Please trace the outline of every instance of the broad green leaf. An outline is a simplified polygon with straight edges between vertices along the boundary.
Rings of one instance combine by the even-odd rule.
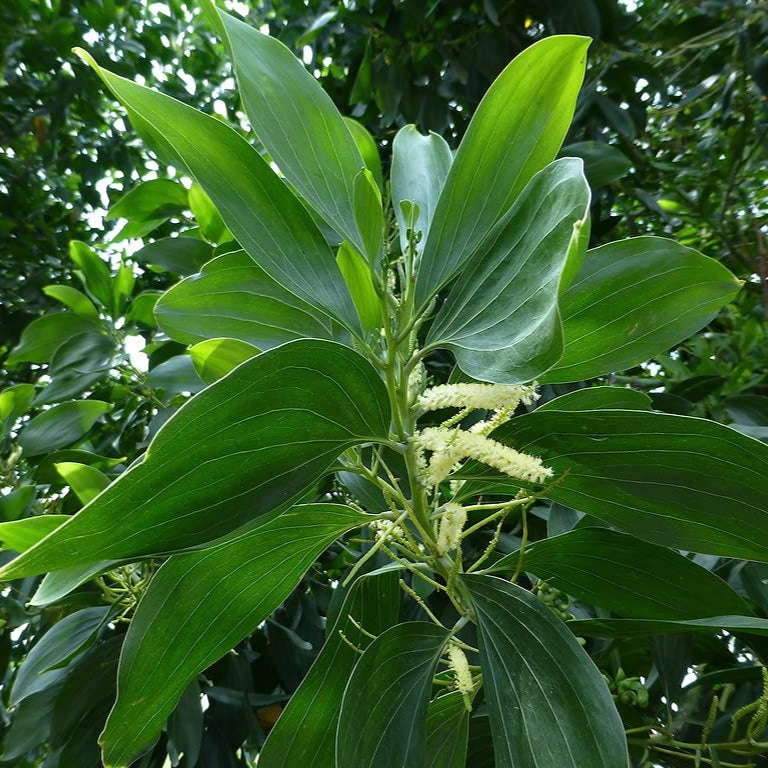
[[[188,344],[214,338],[234,338],[262,349],[269,349],[291,340],[302,338],[335,338],[331,320],[312,306],[284,288],[242,252],[219,256],[204,266],[200,274],[189,277],[175,285],[160,298],[155,307],[155,315],[161,328],[177,341]]]
[[[84,294],[80,291],[70,286],[64,285],[50,285],[43,288],[43,293],[53,298],[58,301],[78,315],[98,320],[99,316],[98,311],[92,301]]]
[[[35,387],[31,384],[18,384],[6,388],[0,392],[0,420],[9,425],[13,424],[19,417],[25,414],[30,407],[35,395]]]
[[[206,384],[212,383],[223,377],[240,364],[253,357],[260,352],[258,348],[246,342],[237,339],[225,338],[218,338],[200,342],[189,348],[189,354],[200,377]]]
[[[469,728],[469,715],[462,694],[457,691],[452,691],[430,702],[428,711],[427,724],[427,761],[424,768],[465,768]]]
[[[517,383],[532,380],[556,363],[562,354],[563,336],[558,307],[560,281],[574,233],[574,226],[588,216],[590,193],[579,159],[563,159],[554,162],[534,176],[510,209],[477,248],[435,319],[426,340],[425,347],[445,347],[452,351],[460,368],[475,379],[503,383]]]
[[[384,184],[381,159],[377,145],[371,133],[358,121],[345,116],[343,119],[353,138],[354,139],[365,165],[372,174],[380,192],[384,192]]]
[[[200,185],[195,183],[188,192],[189,206],[202,233],[207,240],[219,243],[231,239],[227,230],[226,226],[213,202]]]
[[[381,194],[371,171],[364,167],[355,177],[353,184],[354,206],[354,215],[359,234],[359,240],[362,244],[364,253],[369,264],[374,265],[378,260],[381,247],[384,227]]]
[[[316,558],[343,532],[366,523],[369,517],[342,505],[310,504],[294,507],[261,526],[209,548],[169,558],[154,577],[130,625],[121,657],[118,678],[118,697],[101,738],[104,749],[104,764],[109,767],[126,766],[158,737],[162,727],[189,682],[238,643],[271,614],[290,593]]]
[[[57,514],[41,515],[0,523],[0,547],[4,550],[10,549],[18,552],[22,552],[28,549],[64,523],[69,519],[69,515]]]
[[[336,768],[423,768],[426,762],[427,714],[433,679],[439,660],[449,636],[449,631],[427,622],[408,622],[388,629],[371,642],[356,665],[344,692],[336,739]]]
[[[541,456],[558,481],[544,493],[550,499],[591,515],[638,538],[676,549],[768,562],[768,512],[764,504],[768,494],[768,446],[721,424],[696,418],[651,412],[611,410],[570,412],[541,410],[516,418],[493,433],[494,438],[525,452]],[[462,475],[478,479],[479,483],[467,483],[461,492],[510,492],[520,485],[474,463],[463,470]]]
[[[585,173],[589,182],[594,190],[617,181],[625,176],[631,168],[632,163],[618,148],[601,141],[586,141],[567,145],[562,148],[560,155],[566,157],[579,157],[584,161]]]
[[[483,673],[497,768],[622,768],[629,764],[623,725],[600,673],[563,622],[535,596],[514,584],[491,576],[466,575],[461,577],[468,591],[477,618],[480,646],[480,661]]]
[[[82,439],[89,431],[98,419],[113,408],[113,404],[95,400],[86,400],[62,403],[42,412],[25,425],[21,431],[18,440],[25,456],[30,457],[66,447]]]
[[[768,397],[757,395],[742,395],[730,398],[725,403],[725,407],[729,417],[738,424],[753,426],[764,426],[768,425]]]
[[[354,217],[354,179],[365,165],[348,127],[328,95],[288,48],[279,41],[220,11],[232,53],[240,94],[253,129],[285,176],[328,224],[361,250],[366,251]]]
[[[145,386],[157,390],[161,390],[167,399],[179,393],[188,393],[192,394],[200,392],[206,386],[196,371],[193,361],[188,355],[180,354],[166,360],[150,370],[144,381]]]
[[[18,670],[11,690],[10,703],[14,706],[29,695],[42,690],[50,683],[52,678],[60,675],[59,667],[69,660],[91,640],[105,621],[110,610],[108,606],[83,609],[67,616],[53,626],[31,649]]]
[[[664,351],[690,336],[710,321],[738,292],[740,284],[724,266],[692,249],[663,238],[639,237],[608,244],[588,252],[586,259],[574,282],[563,296],[560,305],[565,336],[565,349],[562,358],[554,368],[541,377],[542,382],[562,382],[579,381],[607,373],[627,369]]]
[[[378,635],[398,622],[400,596],[398,583],[399,573],[390,572],[362,576],[353,583],[345,597],[343,605],[335,621],[331,623],[323,648],[301,685],[291,697],[288,705],[271,731],[259,756],[261,768],[292,768],[297,765],[307,768],[336,768],[335,755],[335,739],[344,690],[359,656],[342,638],[346,638],[363,651],[372,642],[358,627],[373,635]]]
[[[205,263],[213,259],[213,247],[208,243],[197,238],[180,236],[159,239],[145,246],[134,254],[133,258],[140,263],[152,265],[164,270],[178,275],[185,276],[197,273]]]
[[[391,188],[392,206],[398,223],[401,247],[404,253],[408,247],[407,229],[409,225],[401,206],[402,201],[409,201],[418,207],[418,216],[413,223],[413,230],[422,233],[418,251],[422,250],[428,234],[440,194],[451,166],[453,158],[450,148],[442,137],[432,132],[425,136],[420,133],[415,125],[405,125],[395,136],[392,148]]]
[[[360,321],[361,327],[367,331],[374,331],[382,327],[382,305],[374,287],[372,276],[371,267],[348,242],[344,241],[340,246],[337,253],[337,261],[355,305]]]
[[[18,486],[5,495],[0,496],[0,520],[5,521],[13,521],[23,516],[29,511],[36,494],[36,486],[32,484]]]
[[[140,238],[144,237],[170,218],[181,216],[189,207],[187,191],[180,183],[167,179],[159,178],[141,182],[126,193],[108,211],[107,220],[126,219],[126,223],[118,234],[118,239]]]
[[[748,604],[721,579],[676,551],[642,541],[623,533],[606,528],[586,527],[534,543],[524,552],[523,569],[546,581],[551,586],[592,605],[600,606],[626,618],[675,619],[699,618],[707,615],[752,614]],[[491,570],[495,572],[513,571],[518,561],[518,553],[511,553],[495,564]]]
[[[81,241],[74,240],[69,242],[69,254],[71,259],[79,269],[80,278],[89,294],[107,310],[112,308],[112,276],[108,265],[97,252]]]
[[[635,619],[587,619],[567,622],[568,627],[577,635],[591,637],[642,637],[672,635],[691,633],[715,635],[724,630],[732,633],[768,637],[768,619],[737,615],[727,615],[704,618],[683,620]]]
[[[0,570],[0,578],[6,579],[100,561],[127,559],[183,549],[214,540],[249,521],[295,499],[324,474],[339,454],[355,444],[387,439],[390,421],[389,404],[384,385],[376,371],[354,351],[332,342],[305,340],[290,343],[257,356],[185,403],[159,430],[144,457],[56,532]]]
[[[458,271],[495,224],[510,207],[532,177],[554,159],[570,125],[585,69],[588,38],[569,35],[554,35],[529,46],[504,69],[482,100],[461,143],[439,199],[424,249],[416,292],[417,307],[425,306],[434,294]]]
[[[151,328],[156,328],[157,324],[153,314],[155,306],[162,293],[159,291],[143,291],[133,298],[126,316],[126,323],[129,327],[132,325],[142,325]]]
[[[45,574],[37,589],[29,600],[29,604],[35,606],[46,606],[58,601],[94,577],[125,563],[122,561],[100,561],[93,564],[81,565],[63,569],[51,571]]]
[[[651,399],[646,393],[627,388],[617,387],[599,386],[597,387],[588,387],[571,392],[556,398],[540,406],[537,410],[579,411],[605,409],[638,410],[651,411]]]
[[[109,478],[97,468],[89,465],[72,462],[63,462],[55,464],[56,471],[70,487],[82,504],[87,504],[109,485]]]
[[[50,362],[57,349],[72,336],[87,332],[103,332],[103,328],[97,320],[66,311],[46,314],[34,320],[25,327],[18,345],[12,349],[6,361],[7,366],[11,366],[24,362],[41,364]]]
[[[235,131],[216,118],[204,114],[174,99],[120,77],[98,66],[89,55],[79,49],[79,53],[95,70],[118,99],[125,104],[139,134],[162,141],[209,195],[231,232],[246,251],[273,279],[323,312],[330,313],[354,328],[356,323],[355,311],[331,251],[307,210],[253,147]],[[354,170],[356,174],[362,166],[361,159]]]

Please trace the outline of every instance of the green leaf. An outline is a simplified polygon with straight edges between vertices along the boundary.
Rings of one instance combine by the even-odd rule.
[[[384,193],[384,183],[381,160],[376,142],[370,132],[358,121],[345,116],[343,119],[345,124],[349,130],[357,146],[365,165],[372,174],[378,188],[380,192]]]
[[[55,464],[56,471],[70,487],[82,504],[87,504],[109,485],[109,478],[97,468],[89,465],[72,462],[63,462]]]
[[[259,756],[261,768],[291,768],[299,764],[304,768],[336,768],[335,755],[335,739],[344,690],[359,656],[342,638],[346,638],[363,651],[370,643],[371,639],[358,628],[377,636],[398,622],[400,599],[398,582],[399,574],[391,570],[385,573],[366,575],[356,580],[349,589],[337,619],[331,625],[323,648],[299,688],[291,697],[288,705],[271,731]]]
[[[733,633],[768,637],[768,619],[756,618],[749,616],[734,615],[682,620],[626,619],[587,619],[568,622],[568,626],[576,635],[591,637],[640,637],[674,635],[692,633],[714,635],[724,630]]]
[[[371,266],[377,262],[381,248],[384,224],[381,195],[370,170],[364,168],[355,177],[353,185],[354,205],[354,215],[359,234],[359,239],[363,247],[363,252]]]
[[[189,354],[200,377],[206,384],[210,384],[221,378],[242,363],[258,354],[260,350],[251,344],[237,339],[225,338],[218,338],[200,342],[189,348]]]
[[[523,569],[546,581],[549,585],[591,605],[600,606],[626,618],[673,619],[699,618],[704,615],[752,614],[748,604],[721,579],[676,551],[642,541],[623,533],[605,528],[585,527],[551,538],[536,542],[525,551]],[[493,566],[493,572],[513,571],[518,561],[518,553],[511,553]]]
[[[129,300],[132,295],[135,286],[136,278],[132,268],[121,261],[116,275],[113,281],[113,290],[112,315],[113,319],[117,319],[123,316]]]
[[[0,419],[7,425],[12,425],[17,419],[28,411],[31,405],[35,395],[35,387],[31,384],[18,384],[6,388],[0,392]]]
[[[133,298],[126,316],[126,326],[141,325],[151,328],[156,328],[157,324],[153,314],[155,306],[162,293],[159,291],[143,291]]]
[[[69,446],[81,440],[89,431],[98,419],[113,408],[113,404],[95,400],[67,402],[54,406],[36,416],[24,426],[19,436],[18,441],[27,457],[38,455]]]
[[[392,627],[373,640],[360,658],[347,685],[343,698],[336,740],[336,768],[390,768],[395,765],[404,768],[423,768],[426,762],[427,714],[433,679],[439,660],[449,636],[449,631],[427,622],[410,622]]]
[[[253,129],[285,176],[329,225],[364,252],[365,244],[359,234],[354,215],[355,205],[354,180],[364,163],[349,129],[331,99],[288,48],[279,41],[220,11],[220,15],[228,36],[240,92],[246,112]]]
[[[601,141],[585,141],[564,146],[559,154],[564,157],[579,157],[584,161],[585,173],[592,188],[596,189],[613,183],[624,177],[629,171],[632,165],[631,161],[616,147]]]
[[[101,739],[106,767],[126,766],[158,737],[162,727],[189,682],[243,639],[271,614],[292,591],[310,565],[341,533],[366,523],[369,517],[342,505],[311,504],[294,507],[261,526],[207,549],[171,557],[155,575],[130,625],[121,657],[118,680],[118,697]]]
[[[395,136],[392,147],[391,190],[392,204],[399,227],[401,249],[405,252],[408,247],[407,230],[411,223],[406,219],[401,206],[402,201],[409,201],[418,207],[418,216],[413,223],[413,230],[422,233],[418,251],[422,250],[428,234],[440,194],[452,164],[453,156],[447,142],[437,134],[432,132],[423,136],[414,125],[405,125]]]
[[[362,328],[368,331],[374,331],[382,327],[382,306],[373,284],[371,268],[348,242],[344,241],[340,246],[337,253],[337,262],[355,304]]]
[[[106,262],[91,248],[81,241],[74,240],[69,242],[69,254],[72,261],[79,267],[81,279],[88,293],[100,304],[109,311],[112,306],[112,277],[110,269]]]
[[[537,410],[542,411],[546,410],[575,411],[606,409],[635,410],[651,411],[651,399],[646,393],[627,388],[617,387],[599,386],[580,389],[560,396],[540,406]]]
[[[94,68],[117,98],[126,105],[137,130],[143,137],[162,141],[209,195],[233,235],[251,257],[278,283],[319,309],[354,327],[357,321],[355,311],[331,251],[307,210],[252,146],[232,129],[217,119],[204,114],[176,100],[127,80],[99,67],[84,51],[79,54]],[[363,165],[360,158],[355,166],[355,175]]]
[[[18,345],[12,349],[6,361],[7,366],[13,366],[19,363],[25,362],[41,364],[50,362],[57,349],[72,336],[87,332],[103,332],[101,324],[96,320],[66,311],[46,314],[34,320],[25,327]]]
[[[332,342],[302,340],[260,354],[185,403],[159,430],[142,461],[135,464],[64,526],[2,569],[0,577],[6,579],[108,559],[129,559],[196,546],[217,538],[257,517],[294,500],[325,473],[340,453],[355,444],[387,439],[390,422],[389,402],[384,385],[376,371],[354,351]]]
[[[199,184],[193,184],[188,193],[189,201],[189,206],[202,233],[207,240],[218,243],[231,239],[227,230],[226,226],[213,202]]]
[[[457,691],[452,691],[430,702],[428,711],[427,724],[427,761],[424,768],[465,768],[469,728],[469,716],[462,694]]]
[[[105,219],[112,220],[123,218],[128,220],[119,233],[119,239],[137,238],[144,237],[170,218],[181,214],[189,208],[186,189],[178,182],[167,179],[159,178],[141,182],[125,194],[109,210]]]
[[[663,238],[639,237],[608,244],[588,252],[586,259],[574,282],[563,296],[560,305],[565,335],[565,352],[556,367],[541,377],[541,381],[552,383],[579,381],[607,373],[627,369],[664,351],[690,336],[710,321],[738,292],[740,284],[724,266],[692,249]]]
[[[15,489],[0,497],[0,520],[5,521],[13,521],[23,516],[28,513],[36,493],[36,485],[28,484],[30,485],[19,485]]]
[[[456,273],[498,220],[510,207],[533,176],[554,159],[570,125],[585,69],[588,38],[568,35],[555,35],[534,43],[515,58],[502,72],[481,101],[458,150],[436,208],[424,250],[416,291],[417,307],[425,306],[434,294]]]
[[[728,427],[702,419],[652,412],[609,410],[571,412],[541,410],[516,418],[493,433],[493,438],[524,452],[541,456],[547,466],[552,468],[557,481],[544,495],[561,504],[584,512],[641,539],[676,549],[768,562],[768,513],[764,504],[768,493],[768,446]],[[481,482],[467,484],[462,493],[509,492],[520,485],[474,462],[460,473]]]
[[[144,381],[146,386],[156,390],[161,390],[166,398],[181,393],[188,393],[192,394],[200,392],[206,386],[196,371],[193,361],[188,355],[180,354],[166,360],[150,370]]]
[[[317,338],[332,339],[336,335],[343,337],[333,326],[329,318],[270,278],[270,276],[241,251],[218,257],[204,266],[200,274],[187,278],[174,286],[162,296],[155,306],[155,315],[161,328],[177,341],[188,344],[214,338],[233,338],[253,345],[260,349],[270,349],[286,342],[302,338]]]
[[[477,619],[480,643],[480,661],[483,672],[497,768],[547,767],[572,768],[619,768],[629,764],[623,725],[600,673],[566,626],[535,596],[514,584],[489,576],[465,575],[460,578],[468,590]]]
[[[31,516],[24,519],[0,523],[0,545],[3,550],[11,549],[18,552],[22,552],[28,549],[71,518],[67,515],[58,514]]]
[[[98,575],[110,570],[124,563],[124,561],[106,560],[91,564],[74,566],[74,567],[51,571],[44,576],[37,589],[29,600],[29,604],[33,606],[46,606],[59,601],[83,584]]]
[[[99,316],[98,311],[92,301],[84,294],[80,291],[70,286],[62,285],[48,285],[43,288],[43,293],[53,298],[58,301],[78,315],[98,320]]]
[[[198,272],[204,264],[212,259],[214,250],[210,244],[197,238],[180,236],[159,239],[145,246],[134,254],[133,258],[140,263],[152,265],[169,272],[183,276],[191,275]]]
[[[452,351],[460,368],[475,379],[510,384],[532,380],[556,363],[562,354],[563,340],[558,304],[560,280],[576,225],[588,215],[590,194],[579,159],[563,159],[554,162],[534,176],[510,209],[477,248],[435,319],[426,340],[425,347],[446,347]]]
[[[725,407],[729,417],[738,424],[753,426],[768,426],[768,397],[757,395],[741,395],[730,398],[725,402]]]

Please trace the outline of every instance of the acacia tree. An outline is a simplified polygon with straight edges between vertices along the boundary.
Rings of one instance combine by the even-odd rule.
[[[349,547],[362,534],[362,554],[344,574],[325,647],[265,743],[258,765],[464,765],[471,711],[487,711],[495,765],[626,766],[629,744],[616,705],[642,699],[644,686],[619,671],[606,681],[578,638],[704,632],[765,633],[766,623],[723,581],[677,550],[765,561],[765,445],[713,422],[651,411],[647,396],[623,388],[582,389],[537,407],[537,385],[581,381],[635,365],[689,337],[735,295],[739,284],[726,269],[686,246],[647,236],[588,250],[590,191],[579,159],[555,158],[568,128],[585,69],[586,38],[551,37],[526,50],[505,69],[477,110],[455,157],[442,139],[405,127],[395,138],[390,184],[385,187],[371,142],[341,116],[313,79],[282,45],[208,5],[206,14],[233,54],[241,95],[255,132],[280,173],[225,123],[100,68],[89,59],[149,144],[189,172],[222,215],[216,258],[161,297],[154,314],[169,336],[189,345],[210,386],[183,406],[158,432],[144,457],[52,532],[41,529],[0,573],[7,580],[47,572],[44,583],[75,586],[99,573],[117,574],[111,609],[77,616],[87,637],[120,619],[131,618],[122,645],[117,698],[102,736],[105,765],[125,765],[153,744],[191,682],[271,615],[321,553],[340,538]],[[681,741],[656,723],[629,726],[631,747],[709,760],[761,751],[766,706],[762,697],[739,711],[728,739],[710,740],[717,703],[697,742]],[[592,523],[529,545],[529,516],[541,498],[588,514]],[[448,383],[431,386],[423,362],[439,350],[449,350],[457,364]],[[621,616],[576,619],[554,586]],[[503,525],[510,516],[520,520],[519,547],[504,550]],[[345,494],[317,494],[317,483],[334,472]],[[36,667],[25,662],[18,675],[27,687]],[[28,445],[40,428],[31,421],[20,438]],[[401,591],[410,601],[411,615],[402,614]]]

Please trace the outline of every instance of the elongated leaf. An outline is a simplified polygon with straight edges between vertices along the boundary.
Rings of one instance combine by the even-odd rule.
[[[378,147],[371,133],[359,122],[351,118],[344,116],[343,119],[353,138],[354,139],[365,165],[372,174],[380,192],[384,193],[384,184],[381,159],[379,153]]]
[[[297,506],[265,524],[211,548],[172,557],[156,574],[130,625],[121,657],[118,678],[118,697],[102,737],[105,766],[126,766],[157,738],[164,723],[190,681],[239,642],[269,616],[290,593],[317,556],[341,534],[368,521],[368,516],[341,505],[312,504]]]
[[[580,160],[567,158],[553,162],[533,178],[486,239],[482,241],[437,315],[426,340],[426,347],[446,347],[454,352],[459,367],[472,378],[501,383],[517,383],[534,379],[557,362],[562,353],[563,339],[558,303],[560,281],[576,226],[588,216],[590,194]]]
[[[674,619],[699,618],[707,615],[752,614],[748,604],[722,580],[707,570],[675,551],[645,542],[611,529],[586,527],[535,543],[524,553],[523,569],[534,574],[552,586],[590,604],[606,608],[623,617],[647,619]],[[493,572],[515,570],[518,554],[513,552],[494,565]]]
[[[459,691],[453,691],[430,702],[427,721],[427,757],[426,768],[465,768],[469,729],[469,713],[466,708],[463,697]]]
[[[388,629],[369,645],[355,667],[344,694],[338,728],[336,746],[336,768],[390,768],[395,765],[404,768],[423,768],[426,760],[426,721],[433,676],[448,636],[448,631],[426,622],[409,622]]]
[[[340,612],[330,628],[323,648],[298,690],[293,694],[287,707],[270,733],[259,757],[262,768],[290,768],[297,765],[307,768],[335,768],[335,739],[342,699],[348,680],[359,657],[355,651],[343,640],[342,635],[360,649],[366,649],[371,639],[361,632],[355,622],[367,632],[376,636],[397,623],[399,612],[399,600],[398,573],[390,572],[360,577],[350,588]]]
[[[189,351],[196,370],[201,379],[207,384],[213,383],[227,374],[240,364],[258,354],[260,350],[251,344],[237,339],[219,338],[206,340],[192,346]]]
[[[553,500],[586,513],[646,541],[689,551],[768,561],[768,450],[768,446],[728,427],[701,419],[651,412],[610,410],[571,412],[542,410],[517,418],[495,431],[493,437],[526,452],[541,456],[559,480],[545,495]],[[466,468],[466,475],[483,481],[477,484],[468,484],[462,491],[470,494],[482,488],[508,492],[520,486],[474,463]]]
[[[725,630],[733,633],[768,637],[768,620],[749,616],[731,615],[686,620],[620,619],[589,619],[567,622],[570,629],[578,635],[592,637],[639,637],[673,635],[692,633],[713,635]]]
[[[329,96],[286,46],[277,40],[220,11],[231,49],[240,92],[247,113],[254,130],[282,171],[299,192],[331,226],[361,250],[365,251],[354,217],[354,179],[365,165],[348,128]]]
[[[33,401],[35,394],[35,387],[31,384],[18,384],[6,388],[0,392],[0,418],[5,424],[10,425],[17,419],[28,411]]]
[[[29,602],[32,606],[46,606],[61,599],[95,576],[110,570],[124,563],[124,561],[108,561],[104,560],[92,564],[82,565],[51,571],[44,576]]]
[[[64,403],[54,406],[38,415],[25,425],[19,436],[19,442],[26,456],[33,456],[66,447],[82,439],[98,419],[113,408],[113,404],[95,400],[83,400]]]
[[[589,387],[565,394],[540,406],[537,410],[557,410],[575,411],[604,409],[641,410],[647,411],[651,410],[651,398],[643,392],[626,388],[601,386],[599,387]]]
[[[420,253],[425,244],[440,194],[451,166],[453,158],[450,148],[445,140],[434,132],[423,136],[414,125],[407,125],[399,130],[395,137],[392,148],[391,188],[392,204],[399,227],[401,247],[404,253],[408,246],[407,228],[409,224],[404,215],[401,205],[402,201],[409,201],[418,207],[418,215],[414,222],[414,230],[421,233],[421,240],[417,248]]]
[[[340,246],[337,255],[337,262],[353,299],[360,321],[361,327],[367,331],[374,331],[382,326],[382,306],[374,287],[371,269],[369,265],[348,242],[344,241]]]
[[[190,344],[209,339],[227,337],[249,343],[263,350],[300,338],[334,338],[331,320],[309,304],[282,287],[241,251],[218,257],[204,266],[200,274],[189,277],[175,285],[160,298],[155,307],[155,315],[161,328],[173,338],[185,344]]]
[[[370,170],[364,167],[356,176],[353,183],[354,205],[354,215],[359,235],[359,239],[363,246],[363,251],[369,264],[373,265],[377,262],[381,248],[384,226],[381,193]]]
[[[73,491],[82,504],[87,504],[109,485],[109,479],[98,468],[84,464],[72,462],[63,462],[55,464],[56,470]]]
[[[122,78],[100,67],[83,51],[80,55],[94,68],[117,98],[125,104],[138,132],[143,136],[162,143],[194,177],[210,197],[232,233],[247,252],[273,279],[323,312],[327,312],[354,327],[356,323],[354,308],[330,249],[305,208],[271,169],[265,160],[238,134],[219,120],[204,114],[171,98]]]
[[[327,470],[339,453],[356,443],[387,439],[390,417],[385,386],[374,369],[354,351],[331,342],[305,340],[294,342],[256,356],[187,402],[158,432],[144,457],[62,527],[2,569],[0,576],[5,579],[110,559],[128,559],[195,546],[220,537],[252,519],[295,499]]]
[[[47,314],[34,320],[25,327],[18,345],[11,350],[6,362],[10,366],[23,362],[40,364],[49,362],[58,348],[72,336],[87,332],[103,332],[101,325],[96,319],[80,315],[73,312],[64,311]]]
[[[43,288],[43,293],[62,303],[76,314],[81,316],[98,320],[98,311],[92,301],[84,294],[80,291],[70,286],[64,285],[50,285]]]
[[[213,247],[208,243],[197,238],[181,237],[159,239],[145,246],[132,255],[138,262],[155,266],[178,275],[185,276],[198,272],[204,264],[213,258]]]
[[[462,576],[476,613],[480,640],[480,660],[483,671],[497,768],[621,768],[629,764],[623,725],[600,673],[566,626],[535,595],[513,584],[490,576]]]
[[[106,261],[94,250],[85,243],[73,239],[69,244],[69,254],[71,259],[80,270],[79,274],[84,285],[89,294],[108,310],[112,308],[113,284],[112,276]],[[183,192],[183,188],[179,185],[174,184],[175,187]]]
[[[631,367],[669,349],[707,324],[738,292],[740,283],[724,266],[692,249],[663,238],[640,237],[608,244],[588,252],[583,266],[560,303],[565,335],[565,351],[557,366],[540,379],[545,382],[578,381]]]
[[[425,247],[416,292],[417,306],[426,305],[436,291],[455,274],[496,222],[509,208],[532,177],[554,159],[569,127],[584,74],[589,38],[564,35],[545,38],[523,51],[502,72],[482,100],[461,143],[438,203]]]
[[[53,514],[51,515],[40,515],[23,519],[0,523],[0,545],[3,550],[10,549],[18,552],[22,552],[28,549],[64,523],[69,519],[69,515]]]
[[[584,162],[586,175],[592,187],[596,189],[612,183],[620,179],[627,174],[632,165],[631,161],[615,146],[599,141],[587,141],[567,145],[562,148],[561,155],[569,157],[580,157]]]

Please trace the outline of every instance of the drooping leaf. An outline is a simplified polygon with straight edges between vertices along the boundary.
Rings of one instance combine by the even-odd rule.
[[[604,409],[641,410],[647,411],[651,410],[651,399],[646,393],[627,388],[619,387],[598,386],[581,389],[560,396],[540,406],[537,410],[557,410],[575,411]]]
[[[401,249],[405,252],[408,246],[407,228],[410,223],[406,219],[401,206],[402,201],[409,201],[418,207],[418,215],[413,223],[413,229],[422,234],[418,248],[419,252],[423,249],[431,224],[440,194],[451,166],[453,158],[450,148],[445,140],[434,132],[423,136],[414,125],[407,125],[399,130],[395,137],[392,148],[391,189],[392,203],[399,229]]]
[[[367,522],[367,516],[342,505],[310,504],[295,507],[261,526],[209,548],[171,557],[156,574],[130,625],[121,657],[118,678],[118,697],[102,737],[105,766],[127,766],[144,749],[153,743],[188,683],[256,628],[289,594],[318,555],[342,533]]]
[[[490,576],[466,575],[461,578],[468,591],[477,619],[480,642],[480,661],[483,672],[497,768],[547,767],[576,768],[622,768],[629,763],[623,725],[600,673],[566,626],[535,596],[514,584]]]
[[[560,281],[574,233],[574,226],[588,216],[590,193],[579,159],[562,159],[552,163],[533,177],[509,210],[477,248],[434,321],[427,337],[425,347],[445,347],[454,352],[459,367],[472,378],[501,383],[517,383],[532,380],[556,363],[562,354],[563,340],[558,304]]]
[[[26,456],[33,456],[66,447],[82,439],[98,419],[113,408],[113,404],[95,400],[66,402],[52,407],[36,416],[24,426],[19,436],[19,442]]]
[[[372,640],[358,628],[377,636],[397,623],[399,612],[399,573],[389,572],[362,576],[353,583],[334,622],[329,622],[330,626],[324,646],[309,672],[270,732],[259,757],[262,768],[291,768],[297,764],[307,768],[336,768],[335,755],[335,741],[343,694],[349,678],[359,657],[352,647],[344,642],[344,637],[363,651]]]
[[[43,293],[58,301],[78,315],[98,320],[98,311],[92,301],[84,294],[80,291],[70,286],[64,285],[50,285],[43,288]]]
[[[317,308],[355,327],[356,319],[355,311],[330,249],[306,209],[257,152],[238,134],[218,119],[206,115],[171,98],[118,76],[98,66],[89,55],[78,49],[80,55],[94,68],[110,89],[126,106],[139,134],[161,142],[195,178],[210,197],[233,235],[251,257],[277,282]],[[355,172],[363,166],[361,159]]]
[[[574,281],[561,300],[565,345],[564,355],[554,368],[541,377],[542,382],[563,382],[578,381],[629,368],[666,350],[690,336],[710,321],[720,309],[736,295],[741,285],[724,266],[692,249],[663,238],[639,237],[608,244],[590,251]]]
[[[699,618],[707,615],[750,614],[751,610],[745,601],[722,580],[707,570],[675,551],[639,540],[624,533],[604,528],[586,527],[534,543],[524,552],[523,569],[546,581],[551,586],[590,604],[605,608],[623,617],[650,619],[674,619]],[[518,561],[518,553],[512,553],[495,564],[492,572],[513,571]]]
[[[428,711],[427,724],[427,756],[426,768],[465,768],[469,728],[469,713],[466,708],[462,694],[457,691],[452,691],[430,702]]]
[[[240,364],[253,357],[260,352],[259,348],[238,339],[222,338],[205,340],[196,344],[189,349],[190,356],[201,379],[207,384],[213,383],[227,374]]]
[[[301,340],[260,354],[191,399],[158,431],[145,456],[61,528],[2,569],[0,576],[5,579],[110,559],[128,559],[195,546],[216,539],[252,519],[295,499],[313,482],[320,478],[339,454],[352,444],[387,439],[390,419],[388,399],[382,380],[374,369],[354,351],[332,342]]]
[[[71,259],[79,269],[81,279],[88,293],[108,311],[112,308],[112,277],[109,267],[104,259],[93,249],[81,241],[71,240],[69,246],[69,254]]]
[[[433,678],[449,634],[446,629],[424,622],[411,622],[391,627],[372,641],[356,665],[344,693],[336,738],[336,768],[389,768],[394,765],[404,768],[423,768],[426,762],[427,714]]]
[[[589,38],[567,35],[554,35],[546,38],[527,48],[506,67],[483,98],[460,145],[439,200],[425,245],[416,292],[416,302],[419,307],[427,304],[436,291],[456,273],[493,226],[510,207],[532,177],[554,159],[569,127],[584,74]]]

